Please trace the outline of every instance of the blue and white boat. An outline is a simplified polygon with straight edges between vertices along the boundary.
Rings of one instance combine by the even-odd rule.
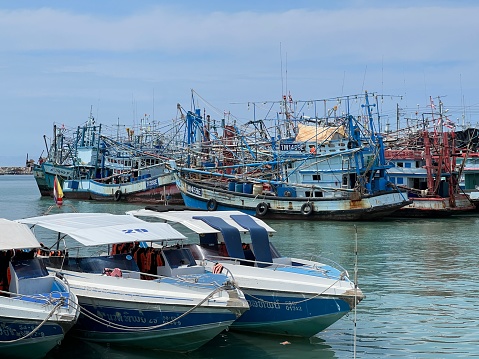
[[[134,135],[133,129],[128,129],[128,138],[120,138],[118,133],[116,139],[103,133],[104,129],[101,124],[97,125],[91,115],[86,124],[73,132],[61,127],[54,126],[54,134],[53,141],[47,149],[47,156],[34,166],[33,173],[42,196],[52,196],[53,190],[54,178],[58,178],[66,199],[89,199],[107,201],[117,201],[167,203],[182,203],[181,196],[176,186],[174,176],[169,170],[165,162],[167,149],[161,145],[160,134],[145,129],[150,126],[142,125],[140,135]]]
[[[0,351],[3,358],[41,358],[62,341],[65,335],[75,323],[79,314],[79,308],[76,296],[71,292],[67,283],[62,279],[49,273],[41,261],[35,257],[35,248],[39,248],[40,244],[26,225],[0,218],[0,279],[2,286],[0,293]]]
[[[148,209],[127,212],[133,216],[150,217],[185,226],[199,235],[199,240],[188,246],[198,262],[206,265],[211,271],[228,273],[244,293],[251,308],[232,324],[231,329],[271,334],[310,337],[330,326],[352,310],[364,297],[362,291],[349,279],[347,271],[336,264],[332,265],[317,261],[286,257],[279,254],[269,239],[275,231],[261,220],[238,211],[223,211],[213,212],[184,210],[158,212]]]
[[[82,307],[82,313],[71,334],[86,340],[95,342],[181,352],[188,352],[196,349],[230,326],[249,307],[242,292],[229,283],[226,276],[207,273],[203,267],[189,265],[184,262],[178,262],[170,276],[160,276],[149,273],[140,273],[132,255],[122,254],[116,256],[61,256],[55,259],[62,264],[60,269],[49,267],[53,271],[58,271],[67,278]],[[20,221],[36,227],[41,227],[61,234],[60,241],[67,235],[87,247],[112,245],[120,243],[143,242],[155,243],[175,239],[181,240],[185,237],[165,223],[148,223],[132,216],[100,213],[65,213],[24,219]],[[52,264],[54,258],[49,257],[48,262]],[[143,275],[148,275],[149,280],[144,279]]]
[[[385,163],[383,141],[375,127],[372,109],[376,104],[370,106],[366,92],[364,109],[365,113],[359,119],[349,112],[334,119],[309,119],[314,124],[307,124],[304,119],[288,119],[285,123],[294,123],[294,132],[283,131],[283,137],[271,137],[268,144],[265,138],[246,144],[239,129],[225,131],[221,140],[208,147],[203,140],[199,145],[193,138],[187,144],[191,157],[177,162],[177,185],[187,207],[212,211],[237,210],[263,218],[313,220],[369,220],[385,217],[410,203],[405,192],[398,189],[390,183],[386,170],[391,166]],[[188,112],[186,119],[189,124],[188,133],[203,133],[203,120],[199,113]],[[203,164],[193,161],[201,152]],[[231,160],[233,153],[242,153],[235,161]],[[233,132],[237,137],[228,136]]]

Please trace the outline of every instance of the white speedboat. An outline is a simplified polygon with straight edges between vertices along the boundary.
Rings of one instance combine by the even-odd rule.
[[[220,211],[216,212],[192,211],[157,212],[153,210],[146,209],[127,212],[133,216],[159,218],[172,223],[180,223],[199,235],[199,241],[188,246],[198,262],[206,264],[212,272],[228,272],[246,296],[251,309],[234,322],[231,329],[273,334],[310,337],[330,326],[354,308],[364,297],[362,292],[348,277],[347,271],[337,266],[313,261],[281,256],[268,239],[275,231],[261,220],[238,211]]]
[[[185,352],[196,349],[230,326],[249,307],[242,292],[227,282],[228,278],[224,275],[216,275],[206,272],[202,266],[189,266],[183,262],[177,264],[177,271],[168,277],[154,275],[150,273],[140,273],[132,254],[81,257],[60,256],[55,259],[63,264],[62,269],[51,269],[61,272],[68,280],[82,307],[82,314],[71,333],[81,338],[92,341],[145,348]],[[85,246],[94,246],[136,242],[140,243],[165,241],[175,239],[184,239],[183,235],[165,223],[149,223],[128,215],[115,215],[103,213],[65,213],[24,219],[20,221],[36,227],[42,227],[69,236]],[[48,262],[52,265],[54,257],[49,257]],[[60,235],[57,240],[64,240]]]
[[[2,285],[0,289],[0,351],[3,358],[42,358],[53,348],[61,342],[65,335],[77,320],[79,313],[79,308],[76,296],[70,292],[68,284],[62,279],[49,273],[41,261],[35,257],[35,249],[41,246],[28,227],[22,224],[1,218],[0,223],[0,280]]]

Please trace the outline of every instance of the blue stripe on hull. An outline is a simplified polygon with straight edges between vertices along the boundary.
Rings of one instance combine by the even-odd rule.
[[[256,294],[251,295],[247,290],[243,289],[245,295],[250,307],[231,327],[231,329],[244,330],[263,333],[310,337],[323,330],[328,327],[350,311],[350,307],[348,303],[343,300],[336,298],[331,298],[317,297],[313,299],[308,299],[296,296],[292,297]]]

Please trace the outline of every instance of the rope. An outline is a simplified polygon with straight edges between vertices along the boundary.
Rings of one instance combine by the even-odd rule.
[[[312,296],[312,297],[301,300],[294,302],[273,302],[263,299],[257,297],[253,295],[249,294],[251,297],[259,301],[266,303],[282,305],[295,305],[303,303],[314,299],[322,295],[334,285],[340,281],[339,279],[334,282],[327,288],[323,291]]]
[[[64,297],[61,297],[58,302],[53,308],[44,320],[40,323],[29,333],[20,338],[14,339],[12,340],[0,341],[0,343],[14,343],[25,339],[31,336],[39,330],[53,315],[56,310],[64,304]]]
[[[157,325],[145,327],[132,327],[126,326],[112,322],[100,317],[81,306],[80,305],[81,312],[84,316],[102,325],[110,327],[114,329],[128,331],[146,331],[155,330],[171,324],[176,321],[179,320],[189,314],[200,306],[218,292],[223,290],[224,286],[215,289],[202,300],[197,304],[187,311],[179,316],[165,323]]]

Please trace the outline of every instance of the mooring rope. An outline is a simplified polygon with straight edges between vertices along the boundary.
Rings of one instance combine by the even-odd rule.
[[[0,343],[12,343],[20,341],[25,339],[31,336],[37,332],[53,315],[56,310],[63,305],[66,298],[64,297],[60,297],[58,302],[52,309],[45,319],[40,323],[29,333],[19,338],[11,340],[8,340],[0,341]],[[50,304],[54,304],[51,301]]]
[[[179,316],[167,322],[162,324],[144,327],[136,327],[126,326],[112,322],[97,315],[80,305],[79,305],[81,313],[86,317],[100,324],[114,329],[126,331],[146,331],[155,330],[171,324],[179,320],[192,312],[217,293],[224,290],[227,287],[222,286],[215,289],[210,293],[207,296],[194,306]]]

